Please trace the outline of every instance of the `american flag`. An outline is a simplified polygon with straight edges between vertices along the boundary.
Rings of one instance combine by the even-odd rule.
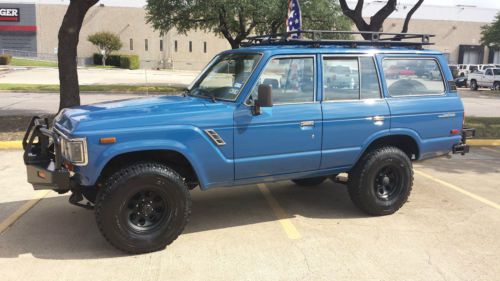
[[[287,26],[287,32],[298,31],[296,30],[301,30],[302,26],[302,22],[301,11],[299,3],[299,0],[289,0],[288,7],[288,15],[286,24]],[[294,39],[299,39],[301,35],[297,34],[293,34],[289,36],[289,38]]]

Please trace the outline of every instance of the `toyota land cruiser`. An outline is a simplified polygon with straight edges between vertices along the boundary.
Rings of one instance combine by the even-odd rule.
[[[34,116],[23,140],[28,179],[35,189],[50,189],[60,193],[71,192],[70,203],[95,210],[96,223],[104,237],[117,248],[130,253],[143,253],[162,249],[178,237],[187,223],[191,208],[190,190],[198,186],[203,190],[214,188],[288,180],[300,186],[318,185],[340,173],[348,173],[347,185],[352,202],[366,214],[378,216],[393,214],[406,202],[413,185],[412,162],[453,153],[467,154],[466,134],[472,130],[463,129],[464,109],[443,53],[422,48],[429,43],[429,35],[402,34],[399,41],[389,39],[396,34],[370,33],[372,40],[320,40],[322,34],[334,34],[339,32],[299,31],[303,39],[290,39],[290,34],[252,37],[239,49],[223,52],[215,57],[186,91],[180,95],[152,97],[80,106],[60,111],[50,127],[46,120]],[[434,69],[433,77],[416,75],[427,69]]]

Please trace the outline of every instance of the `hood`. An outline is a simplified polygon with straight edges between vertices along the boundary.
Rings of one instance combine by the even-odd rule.
[[[80,131],[85,131],[139,127],[150,126],[169,125],[193,123],[195,115],[199,120],[207,111],[211,112],[222,107],[227,107],[226,104],[219,102],[214,103],[208,100],[186,96],[160,96],[158,97],[153,97],[132,99],[86,105],[63,110],[56,118],[56,126],[70,134]]]

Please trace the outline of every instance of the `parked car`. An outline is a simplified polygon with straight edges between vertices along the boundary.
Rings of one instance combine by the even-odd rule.
[[[453,65],[451,64],[450,63],[449,68],[451,72],[453,77],[455,78],[459,77],[458,72],[459,74],[459,70],[458,65]]]
[[[181,234],[189,219],[191,208],[190,190],[198,187],[202,190],[288,180],[300,186],[315,186],[342,173],[348,173],[347,190],[355,206],[367,214],[377,216],[392,214],[402,207],[409,197],[413,183],[412,162],[454,153],[464,154],[469,151],[466,133],[472,130],[463,128],[464,108],[455,86],[450,82],[453,78],[442,52],[422,49],[428,42],[428,35],[421,35],[422,43],[378,40],[349,42],[330,40],[295,40],[286,34],[271,41],[272,36],[250,38],[243,48],[222,52],[216,56],[183,95],[150,97],[80,106],[62,110],[56,117],[51,127],[46,120],[34,116],[27,130],[23,143],[28,180],[36,190],[49,189],[61,193],[71,192],[70,203],[94,210],[98,228],[107,241],[120,250],[134,254],[162,250]],[[412,77],[416,72],[411,65],[415,61],[432,65],[440,72],[439,82]],[[325,87],[327,78],[346,74],[344,69],[330,66],[349,66],[349,76],[360,83],[343,83]],[[392,72],[400,65],[409,65],[405,68]],[[317,35],[319,31],[300,31]]]
[[[477,70],[478,70],[478,66],[475,64],[460,64],[458,65],[459,69],[458,72],[458,76],[463,77],[467,77],[469,73],[471,73]]]
[[[475,91],[481,88],[489,88],[500,92],[500,68],[489,68],[482,72],[477,72],[469,74],[470,88]]]
[[[480,71],[484,71],[489,68],[495,68],[495,65],[491,64],[480,64],[479,66],[478,64],[478,69],[476,70]]]
[[[467,87],[467,83],[468,79],[467,77],[458,77],[454,79],[454,80],[456,87]]]

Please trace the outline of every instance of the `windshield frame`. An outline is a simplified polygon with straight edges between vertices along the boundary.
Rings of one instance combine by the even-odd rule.
[[[209,96],[195,95],[190,93],[193,88],[204,80],[209,73],[210,69],[225,56],[232,55],[258,55],[258,58],[250,74],[233,99],[228,99],[217,97],[212,97],[216,100],[231,102],[236,102],[248,84],[255,72],[258,68],[264,56],[263,52],[243,51],[227,51],[218,54],[207,64],[193,82],[187,87],[188,95],[191,97],[209,99],[213,98]]]

